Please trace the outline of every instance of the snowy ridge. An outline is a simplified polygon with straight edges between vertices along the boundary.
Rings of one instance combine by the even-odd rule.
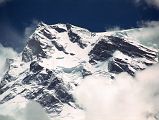
[[[78,107],[73,96],[74,89],[88,76],[102,76],[106,78],[111,80],[115,79],[116,74],[118,74],[122,72],[126,72],[134,77],[136,71],[141,70],[158,62],[157,50],[151,49],[133,41],[133,39],[125,34],[119,32],[115,33],[113,32],[93,33],[88,30],[68,24],[63,24],[47,25],[43,23],[39,23],[35,31],[28,40],[27,44],[22,53],[17,56],[17,58],[10,60],[8,70],[2,79],[0,83],[0,104],[5,104],[14,99],[16,100],[13,102],[18,102],[17,96],[20,96],[25,99],[34,100],[40,103],[48,113],[52,116],[67,114],[74,116],[73,114],[77,114],[79,111],[82,112],[82,109]],[[69,120],[72,118],[68,118]]]

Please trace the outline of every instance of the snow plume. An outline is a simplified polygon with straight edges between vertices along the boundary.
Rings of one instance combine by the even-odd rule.
[[[29,38],[32,33],[33,33],[39,22],[38,20],[33,20],[30,25],[27,26],[24,31],[24,38],[27,39]],[[25,39],[25,41],[26,41],[26,40]]]
[[[1,111],[0,112],[0,120],[49,120],[49,119],[47,115],[40,105],[36,102],[32,101],[28,101],[26,104],[26,101],[16,102],[19,100],[12,101],[8,104],[4,104],[0,106]],[[25,99],[20,97],[19,97],[20,100]]]
[[[134,30],[127,33],[129,35],[133,38],[137,40],[143,44],[147,46],[150,46],[158,49],[159,47],[159,33],[158,35],[159,27],[159,21],[152,21],[148,22],[141,22],[143,23],[139,26],[142,28]]]
[[[136,74],[136,77],[134,78],[125,73],[119,74],[116,78],[115,80],[108,80],[104,78],[98,77],[89,77],[83,81],[79,87],[77,89],[75,93],[75,97],[77,101],[82,107],[86,111],[85,115],[85,120],[156,120],[159,116],[157,115],[159,111],[159,102],[158,104],[159,98],[159,75],[158,73],[159,69],[159,65],[156,65]]]
[[[5,65],[7,57],[8,58],[13,58],[17,56],[17,52],[15,52],[12,48],[6,47],[4,47],[4,46],[0,44],[0,79],[2,74],[3,75],[4,70],[5,72],[6,66]]]
[[[113,26],[115,27],[107,28],[106,27],[106,32],[114,31],[118,31],[122,29],[118,26]]]

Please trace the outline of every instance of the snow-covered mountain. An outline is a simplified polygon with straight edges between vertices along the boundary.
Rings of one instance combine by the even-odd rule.
[[[0,104],[10,104],[14,103],[22,104],[26,104],[28,100],[34,100],[41,104],[48,114],[55,117],[65,115],[72,116],[69,120],[73,119],[73,116],[80,112],[82,113],[83,109],[79,107],[75,100],[73,96],[74,91],[76,87],[80,85],[88,76],[92,76],[96,77],[101,76],[105,78],[105,79],[114,80],[116,79],[116,75],[122,72],[126,72],[135,78],[136,71],[144,70],[145,68],[154,64],[158,62],[158,51],[154,49],[144,46],[136,42],[132,37],[127,35],[126,32],[119,31],[117,32],[104,32],[98,33],[90,32],[89,30],[74,26],[70,24],[63,24],[47,25],[43,23],[39,23],[34,33],[30,37],[27,42],[26,46],[20,54],[14,59],[6,59],[6,66],[8,66],[8,70],[3,77],[0,83]]]

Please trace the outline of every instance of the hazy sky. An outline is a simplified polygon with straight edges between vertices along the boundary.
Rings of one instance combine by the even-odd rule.
[[[159,21],[159,0],[0,0],[0,43],[5,46],[13,47],[17,50],[21,50],[24,44],[26,35],[33,29],[38,21],[42,21],[48,24],[63,23],[70,23],[79,26],[87,28],[92,31],[104,31],[107,29],[114,27],[119,27],[124,29],[137,27],[143,21]]]

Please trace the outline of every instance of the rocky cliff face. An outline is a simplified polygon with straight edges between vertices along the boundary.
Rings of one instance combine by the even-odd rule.
[[[3,104],[19,96],[23,97],[30,100],[34,100],[41,104],[48,113],[58,115],[62,112],[64,107],[67,106],[75,110],[80,109],[76,103],[74,98],[72,94],[74,90],[87,76],[100,74],[101,75],[106,76],[114,81],[116,75],[122,72],[126,72],[132,76],[135,76],[135,72],[141,70],[158,62],[157,55],[157,50],[151,49],[133,41],[132,39],[125,35],[117,35],[113,32],[93,33],[85,29],[74,26],[69,24],[65,24],[47,25],[43,23],[40,23],[34,33],[29,38],[26,46],[22,52],[18,55],[16,59],[9,59],[7,63],[9,66],[8,70],[4,76],[0,83],[0,104]]]

